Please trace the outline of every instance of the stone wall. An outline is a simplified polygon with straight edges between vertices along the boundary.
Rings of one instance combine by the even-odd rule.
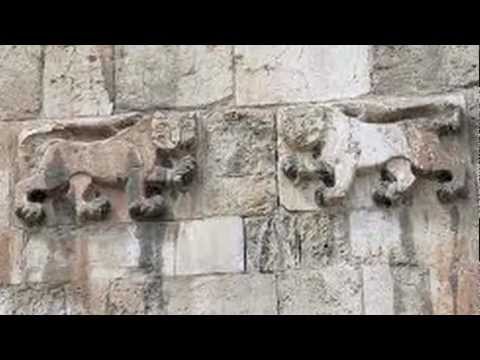
[[[295,46],[157,45],[1,45],[0,50],[0,294],[0,314],[473,314],[479,310],[478,187],[479,47],[475,45]]]

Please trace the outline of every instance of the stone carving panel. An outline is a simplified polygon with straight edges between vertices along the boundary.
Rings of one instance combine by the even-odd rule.
[[[379,179],[375,191],[371,195],[378,205],[390,207],[400,204],[409,198],[418,178],[427,178],[438,183],[437,196],[442,203],[447,203],[467,196],[467,160],[463,158],[459,140],[463,129],[464,103],[462,96],[420,98],[376,99],[331,104],[327,106],[289,107],[278,112],[280,170],[279,175],[281,203],[289,210],[313,210],[321,206],[341,205],[348,194],[356,175],[372,171],[376,172]]]
[[[85,118],[61,122],[50,122],[40,128],[24,131],[19,138],[20,178],[16,185],[16,215],[29,227],[45,224],[58,224],[73,218],[73,222],[80,223],[105,220],[111,216],[113,207],[115,216],[121,220],[133,219],[139,221],[175,216],[168,202],[174,203],[181,195],[186,193],[195,176],[196,119],[194,114],[163,114],[143,115],[132,113],[100,118]]]

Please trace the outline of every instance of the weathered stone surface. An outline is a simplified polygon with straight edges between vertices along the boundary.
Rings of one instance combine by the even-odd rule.
[[[0,120],[13,120],[28,119],[36,117],[40,110],[41,104],[41,73],[42,63],[41,59],[42,49],[42,45],[0,45]]]
[[[165,280],[165,287],[164,292],[167,314],[172,315],[275,315],[277,302],[275,290],[275,279],[273,275],[257,275],[233,275],[219,276],[171,278]]]
[[[459,203],[441,207],[433,206],[434,191],[426,182],[421,182],[419,186],[411,208],[405,222],[402,226],[405,238],[411,245],[418,264],[429,269],[429,275],[431,290],[431,298],[434,314],[453,314],[456,310],[460,279],[458,269],[459,262],[465,264],[474,264],[478,262],[478,225],[478,215],[470,210],[476,206],[476,199],[469,199]]]
[[[317,213],[293,214],[283,210],[279,210],[273,216],[249,218],[245,220],[245,229],[247,241],[247,271],[267,273],[303,268],[313,268],[322,266],[330,262],[335,247],[333,229],[333,219],[322,210]]]
[[[0,230],[0,286],[5,285],[20,284],[22,280],[22,262],[21,264],[22,259],[21,254],[24,248],[26,238],[23,232],[17,229],[10,229],[4,228]]]
[[[203,175],[202,197],[205,216],[241,215],[248,216],[267,214],[273,210],[276,204],[275,163],[275,122],[272,112],[260,110],[242,110],[235,111],[221,111],[205,115],[203,120],[206,131],[202,150],[206,157],[203,164]]]
[[[65,226],[44,229],[30,233],[24,241],[20,234],[15,238],[6,233],[0,245],[10,251],[2,254],[2,277],[14,282],[62,284],[70,281],[86,290],[91,286],[90,282],[108,281],[112,279],[123,278],[127,279],[134,274],[148,274],[160,276],[235,273],[243,272],[245,268],[244,254],[245,250],[242,219],[233,217],[174,223],[147,223],[92,226],[75,229]]]
[[[176,244],[176,259],[175,263],[176,267],[175,273],[178,275],[188,275],[218,273],[228,273],[243,272],[245,269],[245,262],[244,257],[245,246],[243,226],[243,220],[239,217],[232,217],[228,218],[220,218],[182,223],[179,228],[178,237]]]
[[[458,279],[458,284],[456,301],[455,314],[462,315],[480,315],[480,290],[479,286],[480,278],[480,265],[473,263],[465,264],[458,267],[456,275]]]
[[[0,171],[0,226],[8,226],[10,223],[11,204],[10,183],[11,180],[10,171]]]
[[[380,94],[400,94],[424,92],[436,92],[479,85],[479,45],[379,45],[374,47],[373,52],[372,85],[373,91]]]
[[[330,46],[320,45],[243,45],[235,47],[235,53],[237,76],[236,82],[237,104],[242,105],[258,105],[284,103],[318,101],[355,97],[366,93],[370,90],[369,71],[369,47],[364,45],[351,45],[347,46],[339,45]]]
[[[400,222],[400,215],[399,211],[367,210],[351,211],[349,224],[352,253],[353,257],[362,263],[377,264],[388,264],[392,261],[408,261],[408,252],[411,249],[405,249],[402,245],[402,230]]]
[[[468,120],[468,126],[469,140],[471,151],[472,166],[475,173],[475,180],[476,192],[478,200],[478,205],[480,209],[480,186],[479,182],[480,176],[480,162],[478,161],[478,157],[480,146],[480,139],[478,135],[480,128],[480,86],[466,92],[465,96],[466,98],[466,113]]]
[[[0,287],[0,314],[1,316],[8,315],[12,315],[15,307],[14,305],[14,301],[12,288],[6,287]]]
[[[354,268],[345,264],[337,265],[327,267],[321,270],[299,271],[284,272],[277,277],[278,285],[280,314],[285,315],[334,315],[338,314],[347,315],[358,315],[362,313],[362,302],[361,298],[362,288],[360,272]]]
[[[373,170],[378,172],[377,190],[371,195],[377,204],[388,207],[407,201],[418,177],[425,177],[438,182],[438,197],[441,202],[451,202],[460,197],[466,197],[466,173],[468,165],[463,156],[463,147],[460,143],[463,119],[464,98],[461,94],[442,97],[406,98],[389,99],[381,98],[337,103],[327,106],[295,106],[279,110],[277,118],[278,123],[279,173],[280,202],[290,211],[311,211],[321,206],[342,205],[347,198],[357,174]],[[441,178],[449,177],[451,181],[445,181]]]
[[[365,315],[394,315],[394,287],[392,275],[390,268],[388,264],[380,264],[382,265],[363,266],[363,298]]]
[[[45,49],[45,60],[43,80],[43,116],[50,118],[67,118],[75,116],[85,116],[108,115],[112,113],[113,107],[113,49],[111,45],[47,45]]]
[[[231,56],[232,52],[231,46],[221,45],[116,45],[116,88],[117,92],[116,103],[118,109],[146,109],[162,107],[187,107],[211,104],[232,96],[233,92],[232,60]]]
[[[116,225],[114,226],[92,227],[85,227],[77,230],[64,226],[56,228],[48,228],[29,234],[21,253],[20,268],[19,272],[22,281],[29,283],[43,283],[58,284],[70,282],[87,282],[93,280],[110,279],[128,275],[142,267],[142,239],[137,238],[134,227],[127,225]],[[153,238],[149,241],[157,241]]]
[[[430,315],[434,314],[430,289],[430,282],[429,271],[423,268],[414,266],[394,266],[392,269],[392,276],[394,285],[393,289],[394,293],[394,306],[396,315]]]
[[[13,125],[0,123],[0,204],[0,228],[10,226],[11,211],[13,194],[12,188],[13,176],[15,172],[15,159],[16,136],[19,130],[19,127]]]
[[[43,284],[42,285],[14,286],[6,288],[0,289],[0,314],[5,315],[66,315],[65,304],[65,293],[63,287],[59,287]]]

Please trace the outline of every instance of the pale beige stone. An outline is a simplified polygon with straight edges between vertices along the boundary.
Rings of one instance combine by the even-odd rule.
[[[0,120],[19,120],[35,118],[39,113],[41,105],[41,89],[42,45],[0,45]]]
[[[380,94],[403,94],[423,92],[436,93],[458,88],[478,86],[479,78],[479,45],[375,45],[372,52],[372,83],[373,91]]]
[[[162,107],[182,107],[201,106],[217,102],[232,96],[233,92],[232,57],[232,46],[220,45],[116,45],[116,52],[116,101],[118,109],[146,109]]]
[[[262,215],[270,213],[276,205],[275,158],[275,126],[273,113],[269,111],[241,109],[237,111],[218,111],[204,116],[205,136],[202,142],[202,148],[205,158],[202,164],[203,177],[202,192],[202,198],[203,216],[241,215],[248,216]]]
[[[15,172],[15,163],[14,159],[15,153],[15,139],[20,127],[16,126],[10,126],[10,124],[0,124],[0,201],[0,228],[10,226],[12,201],[13,195],[12,185],[13,181],[13,176]]]
[[[395,315],[425,315],[440,314],[435,311],[435,307],[433,306],[430,277],[430,273],[428,269],[422,267],[401,265],[392,267],[392,275],[394,286],[394,301]]]
[[[65,302],[65,292],[63,287],[59,286],[54,286],[46,284],[12,286],[0,291],[0,314],[11,315],[66,315]]]
[[[334,241],[334,223],[332,219],[326,212],[321,210],[316,213],[289,213],[283,210],[278,210],[273,216],[245,218],[245,230],[247,245],[247,268],[249,272],[275,273],[281,271],[303,268],[318,268],[332,261],[336,245]]]
[[[236,70],[237,72],[236,83],[237,105],[258,105],[301,102],[321,101],[359,96],[367,93],[370,87],[369,74],[369,47],[365,45],[240,45],[235,47]]]
[[[87,116],[108,115],[112,113],[113,107],[113,50],[111,45],[47,45],[45,51],[45,63],[43,81],[43,116],[50,118],[67,118],[75,116]]]
[[[337,264],[318,270],[296,271],[291,271],[280,274],[277,279],[279,296],[279,307],[281,315],[358,315],[362,313],[361,286],[362,288],[360,271],[347,264]]]
[[[0,286],[15,285],[20,284],[22,280],[22,258],[21,254],[24,249],[26,237],[23,231],[13,228],[0,228]]]
[[[360,261],[364,263],[387,264],[393,259],[403,254],[401,234],[400,213],[396,210],[384,211],[380,209],[372,210],[356,210],[351,212],[349,224],[352,251],[352,255]]]
[[[363,266],[363,298],[365,315],[394,315],[394,285],[391,270],[388,264],[380,264],[382,265]]]
[[[277,302],[275,290],[275,279],[273,275],[258,275],[232,275],[197,277],[183,277],[166,279],[164,296],[165,296],[167,314],[172,315],[275,315]]]
[[[243,226],[243,220],[239,217],[226,217],[187,222],[181,223],[178,232],[176,241],[175,270],[176,275],[188,275],[222,273],[236,273],[245,271],[244,249],[245,249]]]

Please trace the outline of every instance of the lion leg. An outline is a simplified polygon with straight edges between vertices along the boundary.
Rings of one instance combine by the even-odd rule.
[[[413,172],[412,166],[409,160],[401,158],[396,158],[387,162],[382,173],[382,180],[379,186],[373,195],[373,199],[377,204],[389,207],[392,206],[397,205],[407,198],[417,179]]]
[[[441,183],[440,188],[437,192],[437,195],[441,203],[449,203],[459,198],[464,199],[468,197],[468,175],[466,166],[462,164],[458,164],[449,170],[443,171],[438,172],[437,174],[442,174],[436,177]]]
[[[333,171],[331,170],[327,171],[328,177],[326,174],[322,181],[320,188],[315,195],[317,204],[320,206],[335,206],[340,204],[346,197],[353,183],[356,171],[356,162],[346,162],[336,166]],[[327,165],[327,169],[333,169],[333,167]]]
[[[111,210],[111,204],[109,200],[96,189],[93,183],[93,179],[87,175],[82,175],[71,179],[71,185],[74,192],[77,218],[80,222],[97,221],[101,221],[106,219]]]
[[[28,226],[31,227],[42,225],[46,218],[46,215],[42,204],[55,193],[60,190],[68,190],[69,180],[67,176],[57,176],[55,181],[50,181],[45,172],[41,172],[19,182],[16,187],[16,195],[22,197],[17,204],[15,212],[16,216]]]
[[[193,181],[195,174],[197,165],[194,156],[188,155],[179,160],[178,164],[176,164],[175,168],[172,175],[172,187],[181,192],[186,192],[188,187]]]
[[[130,177],[127,184],[127,189],[129,205],[129,212],[132,219],[139,221],[154,220],[164,215],[166,208],[166,202],[164,197],[161,193],[162,185],[167,178],[166,169],[159,167],[155,167],[154,171],[146,178],[140,169],[133,172]]]

